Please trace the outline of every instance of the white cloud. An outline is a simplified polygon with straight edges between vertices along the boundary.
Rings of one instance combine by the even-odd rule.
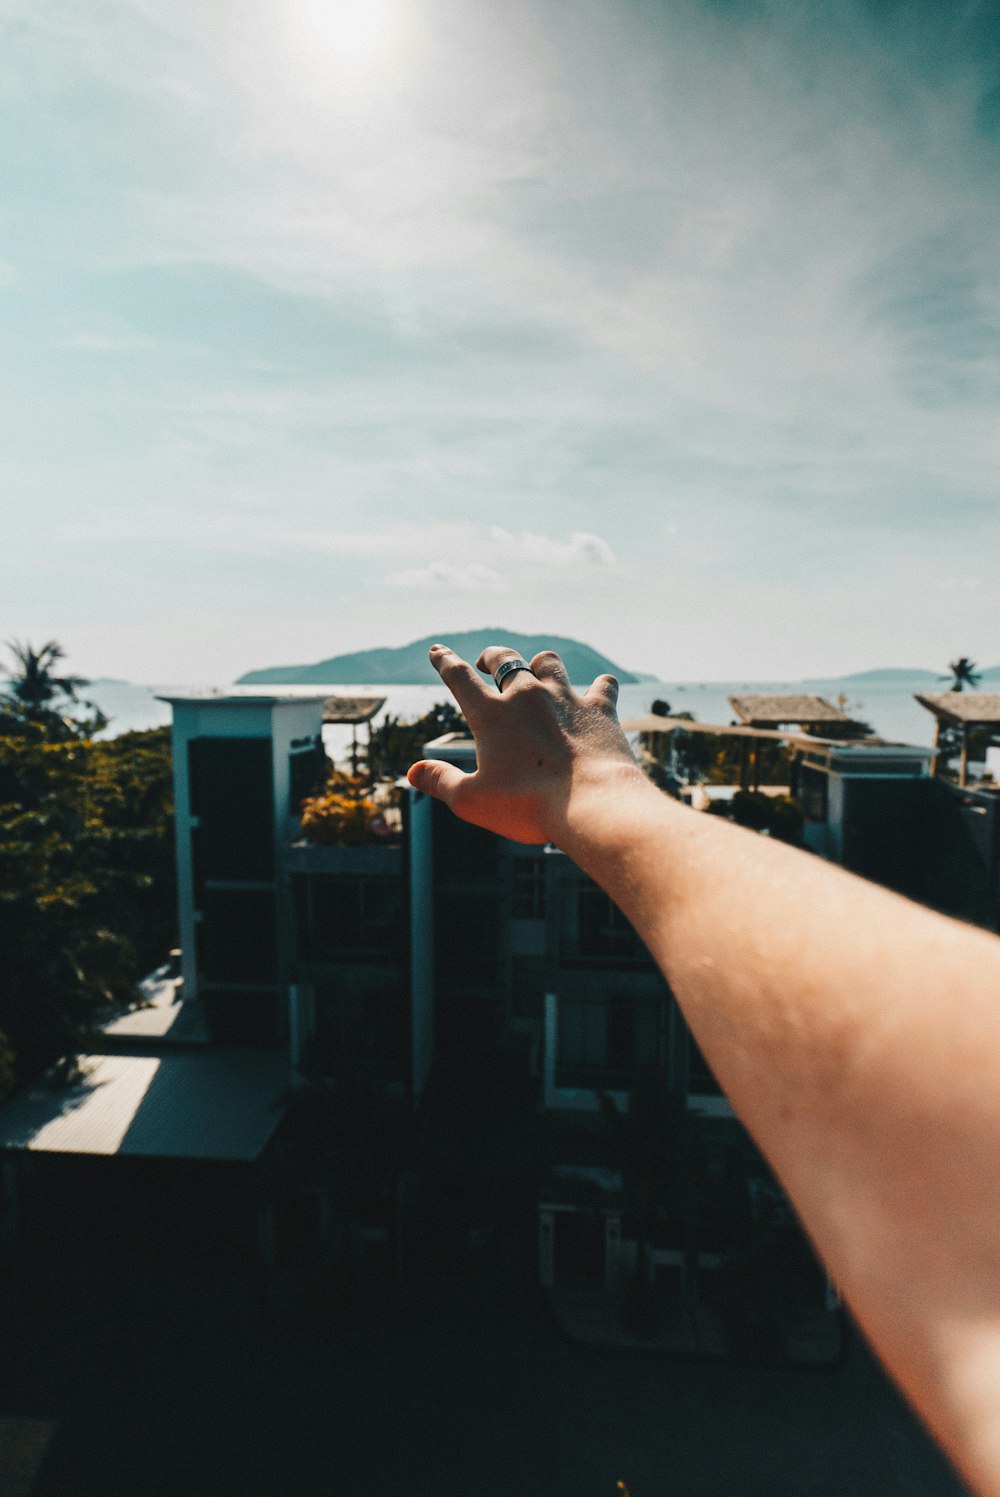
[[[390,585],[421,590],[451,589],[469,593],[482,591],[497,592],[505,590],[505,580],[496,571],[477,563],[461,566],[436,561],[424,567],[396,572],[386,579]]]
[[[544,534],[525,530],[518,536],[500,527],[493,527],[491,532],[493,539],[502,549],[505,556],[543,567],[562,568],[582,564],[601,569],[616,566],[616,557],[608,543],[599,536],[591,532],[573,531],[565,542]]]
[[[894,600],[878,655],[996,654],[986,601],[1000,586],[994,530],[1000,287],[993,144],[963,148],[977,78],[943,69],[930,87],[883,50],[866,6],[843,6],[848,25],[812,36],[805,7],[783,0],[736,15],[732,6],[609,7],[582,0],[570,29],[550,0],[370,2],[364,21],[394,5],[415,30],[403,48],[373,55],[361,89],[347,90],[330,47],[288,37],[289,17],[333,14],[333,0],[286,0],[275,6],[147,0],[0,0],[22,29],[0,68],[30,191],[9,184],[11,232],[0,288],[14,289],[3,418],[5,531],[30,551],[43,518],[64,548],[63,566],[35,585],[69,643],[95,589],[80,558],[128,544],[135,578],[162,574],[187,617],[229,577],[272,588],[290,622],[315,598],[352,646],[437,628],[439,606],[473,626],[483,597],[503,591],[509,621],[592,637],[617,658],[639,658],[659,636],[692,673],[732,670],[740,615],[810,618],[794,639],[759,628],[739,669],[810,669],[825,660],[869,664],[871,598]],[[932,547],[935,575],[965,579],[972,546],[982,586],[928,584],[907,601],[901,538],[918,561]],[[934,644],[939,617],[957,634],[944,605],[968,609],[960,643]],[[135,648],[165,624],[139,597]],[[825,617],[812,606],[827,572],[838,580]],[[101,194],[67,196],[61,182],[99,180]],[[643,609],[624,608],[619,554]],[[159,357],[113,358],[155,343]]]

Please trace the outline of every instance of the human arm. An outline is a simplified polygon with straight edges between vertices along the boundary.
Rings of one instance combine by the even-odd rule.
[[[553,841],[605,888],[638,930],[666,976],[700,1045],[739,1115],[781,1178],[818,1250],[876,1350],[970,1482],[983,1494],[1000,1495],[1000,940],[938,916],[803,853],[689,810],[657,791],[640,772],[616,723],[612,679],[601,677],[583,698],[571,690],[556,656],[540,656],[496,691],[455,655],[445,650],[432,656],[477,736],[478,769],[471,777],[442,762],[413,766],[411,782],[448,802],[459,816],[521,841]],[[508,651],[485,651],[480,664],[491,670]]]

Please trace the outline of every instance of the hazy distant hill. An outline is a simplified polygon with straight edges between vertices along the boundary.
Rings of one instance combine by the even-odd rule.
[[[881,668],[851,674],[834,679],[838,681],[861,684],[890,686],[927,685],[936,681],[938,677],[945,673],[929,670],[897,668]]]
[[[441,637],[432,635],[402,647],[377,649],[336,656],[313,664],[292,665],[252,670],[241,676],[236,684],[329,685],[425,685],[438,679],[428,660],[428,648]],[[588,646],[567,638],[552,635],[531,636],[500,628],[486,628],[478,630],[446,634],[443,641],[473,663],[487,644],[502,642],[518,650],[527,659],[544,649],[555,649],[562,657],[572,680],[579,684],[589,684],[597,674],[612,672],[624,684],[634,684],[636,677]]]
[[[923,687],[927,690],[947,691],[948,687],[948,676],[946,670],[894,669],[875,669],[837,678],[841,682],[862,685],[878,686]],[[986,689],[1000,682],[1000,665],[979,670],[981,688]]]

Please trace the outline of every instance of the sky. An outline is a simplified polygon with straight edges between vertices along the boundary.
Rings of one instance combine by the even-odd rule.
[[[1000,0],[230,0],[0,0],[0,621],[0,639],[60,640],[74,670],[147,682],[228,682],[241,672],[485,625],[580,638],[622,665],[674,679],[791,679],[889,666],[939,666],[960,653],[988,666],[1000,661]]]

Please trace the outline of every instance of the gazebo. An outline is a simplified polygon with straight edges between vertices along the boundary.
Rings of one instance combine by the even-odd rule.
[[[818,695],[802,694],[776,694],[772,695],[733,695],[728,699],[740,723],[750,727],[774,730],[794,725],[806,730],[821,730],[836,727],[844,728],[854,726],[854,721],[845,713]]]
[[[678,731],[741,739],[740,781],[743,788],[758,789],[760,780],[760,748],[765,741],[780,742],[793,747],[820,747],[827,741],[821,735],[825,730],[831,734],[830,742],[839,741],[850,735],[846,730],[858,726],[848,715],[819,696],[807,694],[730,695],[729,700],[739,722],[730,726],[698,724],[681,719],[647,714],[623,724],[624,730],[648,733],[666,733]]]
[[[677,732],[738,740],[740,744],[740,778],[742,788],[759,789],[760,761],[758,746],[770,742],[802,749],[816,749],[836,742],[800,732],[744,724],[738,725],[705,724],[686,719],[652,714],[643,714],[621,722],[622,729],[627,733],[660,734],[668,735]]]
[[[987,730],[989,744],[1000,744],[1000,693],[990,693],[949,691],[937,693],[915,693],[915,699],[936,717],[935,752],[934,768],[936,772],[942,729],[955,728],[961,732],[961,752],[959,776],[959,785],[964,788],[967,783],[970,740],[972,732],[977,729]]]
[[[333,696],[325,700],[323,708],[323,724],[351,725],[352,729],[352,744],[351,755],[352,773],[356,778],[358,757],[357,726],[364,723],[368,724],[368,737],[370,746],[372,720],[385,704],[386,697],[361,697]]]

